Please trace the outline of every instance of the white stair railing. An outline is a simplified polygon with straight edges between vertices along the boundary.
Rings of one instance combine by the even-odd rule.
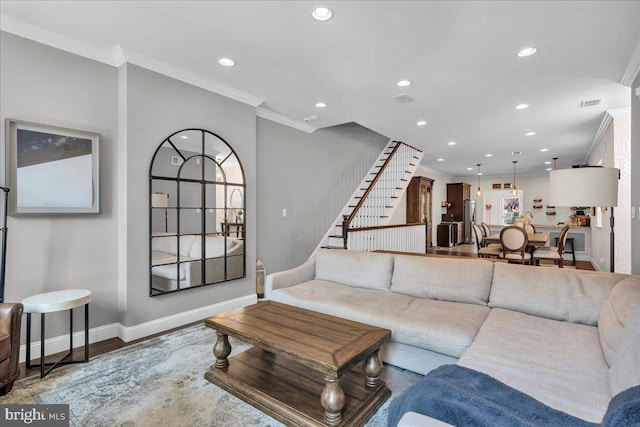
[[[376,232],[369,232],[365,234],[353,233],[357,230],[363,228],[384,226],[388,224],[398,204],[417,168],[423,156],[422,151],[398,141],[390,141],[382,152],[349,201],[335,222],[335,226],[327,232],[318,247],[325,247],[351,249],[355,250],[355,246],[364,248],[359,250],[377,250],[375,249],[366,249],[366,245],[349,244],[348,240],[352,237],[364,241],[368,239],[381,239],[381,234]],[[413,247],[420,244],[409,244],[410,237],[405,236],[406,244],[400,242],[403,233],[399,229],[403,227],[393,227],[384,233],[388,235],[395,233],[400,236],[387,239],[390,245],[391,240],[397,240],[393,247]],[[410,227],[412,233],[418,233],[416,227]],[[423,243],[418,251],[423,252],[425,247]],[[425,237],[423,232],[422,238],[423,242]],[[347,230],[345,236],[343,229]]]

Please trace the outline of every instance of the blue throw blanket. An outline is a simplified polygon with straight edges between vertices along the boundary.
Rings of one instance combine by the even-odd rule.
[[[507,427],[522,426],[568,426],[593,427],[599,424],[593,424],[552,408],[486,374],[457,365],[444,365],[431,372],[421,380],[392,401],[389,408],[388,425],[394,427],[405,413],[411,411],[427,415],[456,426],[503,426]],[[634,425],[624,423],[622,418],[618,418],[619,423],[610,425],[623,426]]]

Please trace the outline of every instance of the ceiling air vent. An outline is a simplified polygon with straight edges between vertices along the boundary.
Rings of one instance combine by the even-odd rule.
[[[392,97],[392,98],[401,103],[404,104],[408,103],[416,101],[415,100],[415,99],[408,95],[403,93]]]
[[[521,151],[514,151],[513,150],[512,155],[520,155],[521,153]]]
[[[588,107],[595,106],[599,105],[601,103],[601,99],[594,99],[596,100],[582,101],[580,105],[582,109],[583,108]]]

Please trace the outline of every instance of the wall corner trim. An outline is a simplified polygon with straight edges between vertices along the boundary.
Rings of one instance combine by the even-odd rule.
[[[93,343],[117,337],[127,342],[142,338],[174,328],[202,320],[213,315],[257,303],[257,297],[254,293],[245,296],[169,316],[129,327],[125,326],[118,322],[89,329],[89,342]],[[68,350],[69,340],[69,334],[46,339],[46,356]],[[31,344],[31,353],[34,359],[40,357],[40,341],[36,341]],[[73,333],[74,342],[79,343],[84,342],[84,331]],[[19,359],[22,364],[26,359],[26,343],[20,346],[20,355]]]
[[[283,115],[261,107],[256,107],[256,116],[281,124],[285,125],[310,134],[314,132],[317,128],[314,127],[302,122],[295,120]]]

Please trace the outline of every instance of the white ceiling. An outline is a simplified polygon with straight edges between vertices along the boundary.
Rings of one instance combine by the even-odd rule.
[[[316,1],[174,1],[1,1],[0,29],[116,65],[123,53],[126,60],[167,73],[261,107],[263,117],[272,112],[302,128],[304,117],[319,116],[310,125],[320,128],[353,121],[393,139],[401,140],[426,151],[422,166],[453,176],[474,176],[479,162],[485,175],[511,174],[512,160],[518,159],[518,174],[543,174],[551,157],[558,157],[559,169],[585,161],[607,110],[630,107],[629,76],[635,78],[640,60],[640,1]],[[319,4],[331,7],[336,15],[327,22],[311,20],[310,8]],[[527,46],[538,47],[537,55],[520,59],[515,53]],[[217,59],[225,56],[235,59],[237,66],[228,69],[217,64]],[[391,97],[405,92],[417,101],[402,105]],[[580,108],[581,101],[602,99],[600,106]],[[399,79],[409,79],[414,83],[406,89],[395,86]],[[531,104],[527,110],[514,110],[518,103]],[[315,108],[317,101],[327,102],[328,108]],[[422,128],[415,125],[421,118],[429,123]],[[524,136],[534,130],[536,136]]]

